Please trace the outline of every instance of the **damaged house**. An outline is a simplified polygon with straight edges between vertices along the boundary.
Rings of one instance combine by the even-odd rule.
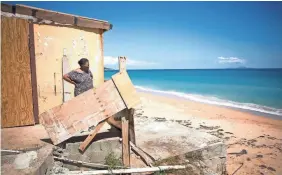
[[[1,3],[1,36],[2,40],[1,49],[2,60],[1,73],[2,83],[1,87],[2,93],[2,117],[1,119],[2,127],[11,127],[33,125],[39,123],[39,115],[45,111],[54,107],[73,97],[73,86],[63,83],[62,75],[67,72],[78,67],[77,63],[80,58],[87,58],[90,62],[90,69],[93,73],[94,85],[96,88],[104,82],[103,42],[103,33],[109,30],[113,27],[109,22],[100,20],[77,16],[21,5],[14,6]]]

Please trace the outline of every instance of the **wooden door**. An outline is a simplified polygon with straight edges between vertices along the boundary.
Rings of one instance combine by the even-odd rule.
[[[31,75],[30,60],[29,43],[29,25],[28,21],[22,19],[2,17],[1,26],[1,55],[2,59],[1,70],[1,80],[2,100],[1,117],[2,127],[9,127],[18,126],[31,125],[35,123],[34,119],[33,106],[32,90]]]

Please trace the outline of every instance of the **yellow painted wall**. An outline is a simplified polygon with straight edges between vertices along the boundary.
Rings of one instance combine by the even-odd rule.
[[[44,25],[34,24],[35,53],[36,61],[36,72],[37,76],[38,92],[39,114],[45,111],[63,103],[62,62],[63,55],[66,55],[70,61],[70,65],[71,69],[75,69],[79,67],[78,60],[84,57],[90,60],[90,70],[92,71],[94,80],[94,87],[97,87],[104,82],[104,69],[102,48],[103,48],[101,33],[99,29],[83,30],[69,27],[65,27],[49,25]],[[55,96],[54,85],[56,85],[57,93]],[[73,97],[73,92],[74,86],[71,93]]]

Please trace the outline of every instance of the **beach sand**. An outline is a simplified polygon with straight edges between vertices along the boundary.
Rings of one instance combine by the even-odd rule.
[[[185,120],[185,126],[209,133],[223,139],[227,146],[227,170],[228,174],[282,174],[282,120],[275,120],[261,116],[257,116],[249,113],[223,107],[200,103],[183,99],[176,98],[141,92],[139,92],[142,103],[137,108],[137,110],[142,110],[143,112],[142,116],[157,118],[164,118],[168,120]]]

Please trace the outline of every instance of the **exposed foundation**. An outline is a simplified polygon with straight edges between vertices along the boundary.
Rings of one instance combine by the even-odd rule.
[[[151,119],[144,117],[136,117],[135,123],[135,127],[137,146],[147,153],[153,162],[153,166],[174,165],[185,165],[188,167],[184,170],[173,170],[171,174],[225,174],[226,148],[219,138],[206,133],[182,126],[178,122],[156,119]],[[9,174],[13,173],[28,174],[68,174],[69,171],[90,171],[109,168],[101,168],[92,164],[100,164],[104,165],[108,163],[110,158],[113,163],[109,166],[122,166],[122,148],[120,139],[121,133],[119,130],[105,126],[83,153],[78,150],[80,143],[86,138],[87,132],[72,138],[61,144],[57,147],[47,143],[49,139],[41,139],[46,143],[40,148],[29,148],[29,151],[37,151],[37,160],[32,160],[28,168],[20,171],[15,169],[14,162],[18,155],[2,155],[2,173]],[[143,167],[147,167],[140,157],[131,151],[130,155],[131,163],[131,168]],[[82,161],[78,163],[72,163],[68,161],[57,160],[56,157],[60,157],[69,160]],[[92,166],[84,165],[82,162],[90,163]],[[143,174],[152,174],[152,172],[142,173]],[[35,165],[33,161],[39,161]]]

